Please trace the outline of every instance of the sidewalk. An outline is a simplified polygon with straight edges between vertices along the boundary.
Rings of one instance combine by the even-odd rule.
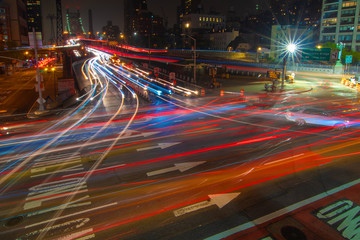
[[[270,95],[272,94],[276,95],[287,94],[297,94],[313,90],[309,86],[301,81],[297,82],[295,78],[294,83],[290,83],[284,82],[284,87],[281,91],[281,82],[280,80],[277,89],[273,92],[270,87],[267,92],[265,89],[265,83],[270,83],[268,79],[253,77],[236,77],[238,76],[228,79],[217,79],[217,81],[221,83],[221,87],[214,89],[209,89],[205,88],[205,96],[211,96],[220,95],[220,91],[223,90],[225,95],[230,94],[236,95],[241,93],[245,94],[254,94],[265,93]]]
[[[39,104],[37,101],[39,98],[39,93],[35,91],[36,79],[36,69],[31,68],[18,71],[11,75],[0,75],[0,98],[4,100],[0,102],[1,117],[9,118],[15,114],[21,114],[30,118],[36,118],[49,115],[51,111],[61,106],[68,106],[77,101],[72,98],[64,102],[60,101],[57,95],[57,79],[62,76],[62,71],[56,71],[42,72],[39,74],[43,77],[44,89],[42,92],[42,96],[45,101],[44,105],[45,107],[45,111],[39,112]]]

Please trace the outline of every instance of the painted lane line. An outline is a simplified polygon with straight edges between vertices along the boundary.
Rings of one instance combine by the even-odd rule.
[[[40,225],[50,222],[54,222],[58,220],[74,216],[85,213],[100,209],[116,205],[119,204],[116,202],[115,202],[105,205],[89,209],[77,212],[63,216],[51,219],[46,220],[41,222],[39,222],[29,225],[25,226],[25,228],[29,228]]]
[[[78,163],[82,162],[81,161],[81,159],[68,159],[70,160],[66,160],[61,163],[53,162],[48,163],[47,161],[45,165],[40,167],[31,168],[30,171],[31,174],[35,174],[39,172],[46,171],[47,168],[53,168],[62,166],[67,165]]]
[[[37,230],[31,232],[24,235],[17,239],[33,239],[34,236],[53,230],[58,231],[62,228],[63,229],[67,227],[68,227],[68,229],[72,227],[76,229],[78,229],[82,227],[91,220],[88,218],[79,218],[81,219],[76,219],[49,227],[47,227]],[[69,239],[78,239],[78,240],[82,239],[82,240],[94,238],[96,236],[95,235],[91,233],[93,232],[93,228],[90,228],[71,233],[64,236],[62,236],[52,239],[64,239],[62,240]],[[74,226],[71,225],[76,225]]]
[[[219,240],[230,236],[237,233],[267,222],[283,215],[293,211],[310,204],[329,196],[336,193],[351,187],[360,183],[360,179],[358,179],[353,181],[332,189],[324,193],[324,192],[319,194],[286,207],[264,216],[254,220],[255,221],[245,223],[212,236],[204,239],[205,240]]]
[[[264,164],[265,165],[269,165],[277,163],[283,161],[294,158],[304,155],[304,153],[302,153],[300,154],[288,157],[274,161],[269,162]]]

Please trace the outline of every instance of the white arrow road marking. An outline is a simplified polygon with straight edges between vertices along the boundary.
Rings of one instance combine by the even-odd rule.
[[[216,205],[220,208],[224,207],[226,205],[231,201],[237,197],[241,193],[228,193],[226,194],[219,194],[209,195],[210,199],[210,203],[211,202]]]
[[[177,217],[192,212],[214,205],[216,205],[220,208],[224,207],[226,205],[231,201],[237,197],[241,193],[228,193],[224,194],[219,194],[209,195],[210,200],[208,202],[208,200],[193,204],[180,209],[174,211],[174,215]]]
[[[158,175],[165,173],[174,171],[178,171],[183,172],[195,167],[202,164],[206,162],[207,161],[202,161],[200,162],[193,162],[181,163],[173,164],[176,166],[163,169],[150,172],[147,173],[147,176],[151,176]]]
[[[143,151],[155,149],[159,148],[163,149],[174,146],[175,145],[182,143],[180,142],[177,142],[173,143],[159,143],[157,144],[159,145],[155,146],[144,148],[137,149],[137,151]]]

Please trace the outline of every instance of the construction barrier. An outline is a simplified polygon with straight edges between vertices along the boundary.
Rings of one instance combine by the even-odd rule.
[[[240,95],[243,96],[244,96],[244,89],[241,89],[240,91]]]
[[[220,96],[223,97],[224,95],[224,90],[221,90],[220,92]]]
[[[205,89],[201,89],[201,96],[205,96]]]

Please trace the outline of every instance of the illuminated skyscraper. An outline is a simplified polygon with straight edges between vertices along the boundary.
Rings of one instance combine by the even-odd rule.
[[[132,34],[133,34],[135,28],[134,23],[140,11],[147,11],[147,1],[145,0],[124,0],[124,30],[126,35],[128,36]]]
[[[181,3],[182,8],[183,6],[183,11],[184,15],[186,15],[194,13],[200,13],[201,9],[202,9],[201,0],[182,0]]]
[[[41,7],[41,1],[39,0],[28,0],[27,3],[26,7],[27,11],[27,18],[28,28],[29,32],[32,32],[34,27],[36,32],[42,32]]]
[[[360,13],[360,0],[351,1],[331,0],[323,0],[322,8],[322,12],[320,34],[320,41],[325,42],[332,42],[337,43],[342,42],[346,44],[351,49],[356,51],[360,51]]]

